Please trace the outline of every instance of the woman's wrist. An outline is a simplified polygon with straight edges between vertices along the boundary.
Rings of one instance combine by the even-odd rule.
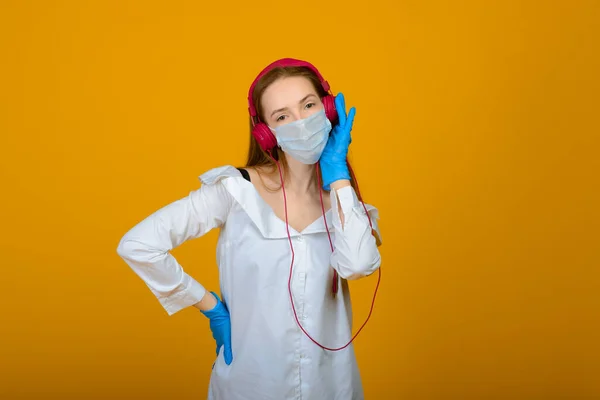
[[[202,299],[198,302],[193,305],[201,311],[209,311],[215,308],[218,303],[216,298],[215,297],[211,292],[207,291],[206,292]]]
[[[351,184],[350,180],[346,179],[342,179],[334,181],[330,184],[330,188],[333,190],[338,190],[344,187],[350,186]]]

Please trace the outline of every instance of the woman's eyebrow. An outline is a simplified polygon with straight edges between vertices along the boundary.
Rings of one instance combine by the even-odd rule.
[[[273,115],[279,112],[284,111],[288,109],[287,107],[283,107],[285,108],[281,108],[273,111],[271,115],[271,117],[275,116]]]
[[[299,105],[300,104],[304,102],[309,98],[312,96],[312,97],[316,97],[315,95],[311,93],[312,94],[309,94],[299,101]]]
[[[307,95],[298,102],[298,104],[300,104],[304,102],[309,98],[312,96],[312,97],[316,97],[313,93]],[[284,107],[273,111],[271,115],[272,118],[273,116],[273,115],[279,112],[284,111],[288,109],[288,107]]]

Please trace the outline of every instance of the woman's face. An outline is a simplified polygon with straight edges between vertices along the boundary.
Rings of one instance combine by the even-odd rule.
[[[261,98],[264,120],[270,127],[274,128],[297,120],[304,119],[317,112],[323,109],[323,105],[313,85],[309,79],[299,76],[281,78],[272,83],[264,92]]]

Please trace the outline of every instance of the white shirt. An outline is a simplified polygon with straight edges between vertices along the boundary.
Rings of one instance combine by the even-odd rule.
[[[202,185],[187,196],[160,209],[132,228],[119,242],[118,253],[151,290],[169,315],[200,301],[207,290],[186,272],[169,251],[187,241],[201,236],[214,228],[220,228],[217,250],[221,297],[230,311],[233,363],[226,365],[221,347],[212,371],[208,393],[208,400],[300,399],[307,400],[356,400],[365,398],[352,344],[336,353],[324,350],[312,342],[298,327],[292,311],[288,289],[291,253],[285,222],[277,217],[255,188],[235,167],[229,165],[212,169],[200,176]],[[336,348],[345,345],[352,336],[352,320],[350,296],[347,281],[341,280],[336,298],[330,294],[334,267],[342,279],[354,274],[369,275],[380,266],[381,258],[364,209],[351,186],[336,190],[344,217],[343,228],[338,212],[338,203],[334,191],[330,191],[331,209],[325,212],[334,248],[332,253],[322,215],[301,232],[289,227],[295,254],[292,282],[292,290],[296,312],[303,327],[316,341],[327,347]],[[365,204],[379,242],[378,211],[373,206]]]

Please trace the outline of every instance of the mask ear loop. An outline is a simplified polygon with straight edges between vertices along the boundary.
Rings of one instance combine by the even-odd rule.
[[[293,265],[295,256],[289,228],[287,209],[287,198],[285,192],[284,182],[280,164],[273,156],[271,150],[267,150],[267,153],[276,164],[279,172],[284,200],[284,211],[285,215],[286,229],[291,250],[292,256],[292,260],[290,266],[290,272],[288,280],[288,290],[293,313],[297,324],[303,333],[315,344],[321,348],[328,351],[339,351],[344,349],[352,343],[368,322],[372,314],[375,302],[376,295],[380,284],[381,276],[381,267],[378,269],[379,275],[372,302],[367,318],[350,340],[344,346],[336,348],[332,348],[324,346],[315,340],[304,328],[300,322],[295,307],[291,288],[291,284],[293,273]],[[333,252],[333,246],[325,218],[325,223],[331,247]],[[358,190],[358,186],[354,174],[350,167],[350,172],[356,184]],[[366,213],[366,207],[360,198],[360,195],[357,189],[357,193]],[[321,182],[319,177],[319,189],[321,194],[320,197],[322,202]],[[372,230],[372,223],[367,211],[367,216]],[[321,202],[323,213],[323,217],[325,217],[323,203]],[[317,164],[317,173],[318,171],[318,162]]]

